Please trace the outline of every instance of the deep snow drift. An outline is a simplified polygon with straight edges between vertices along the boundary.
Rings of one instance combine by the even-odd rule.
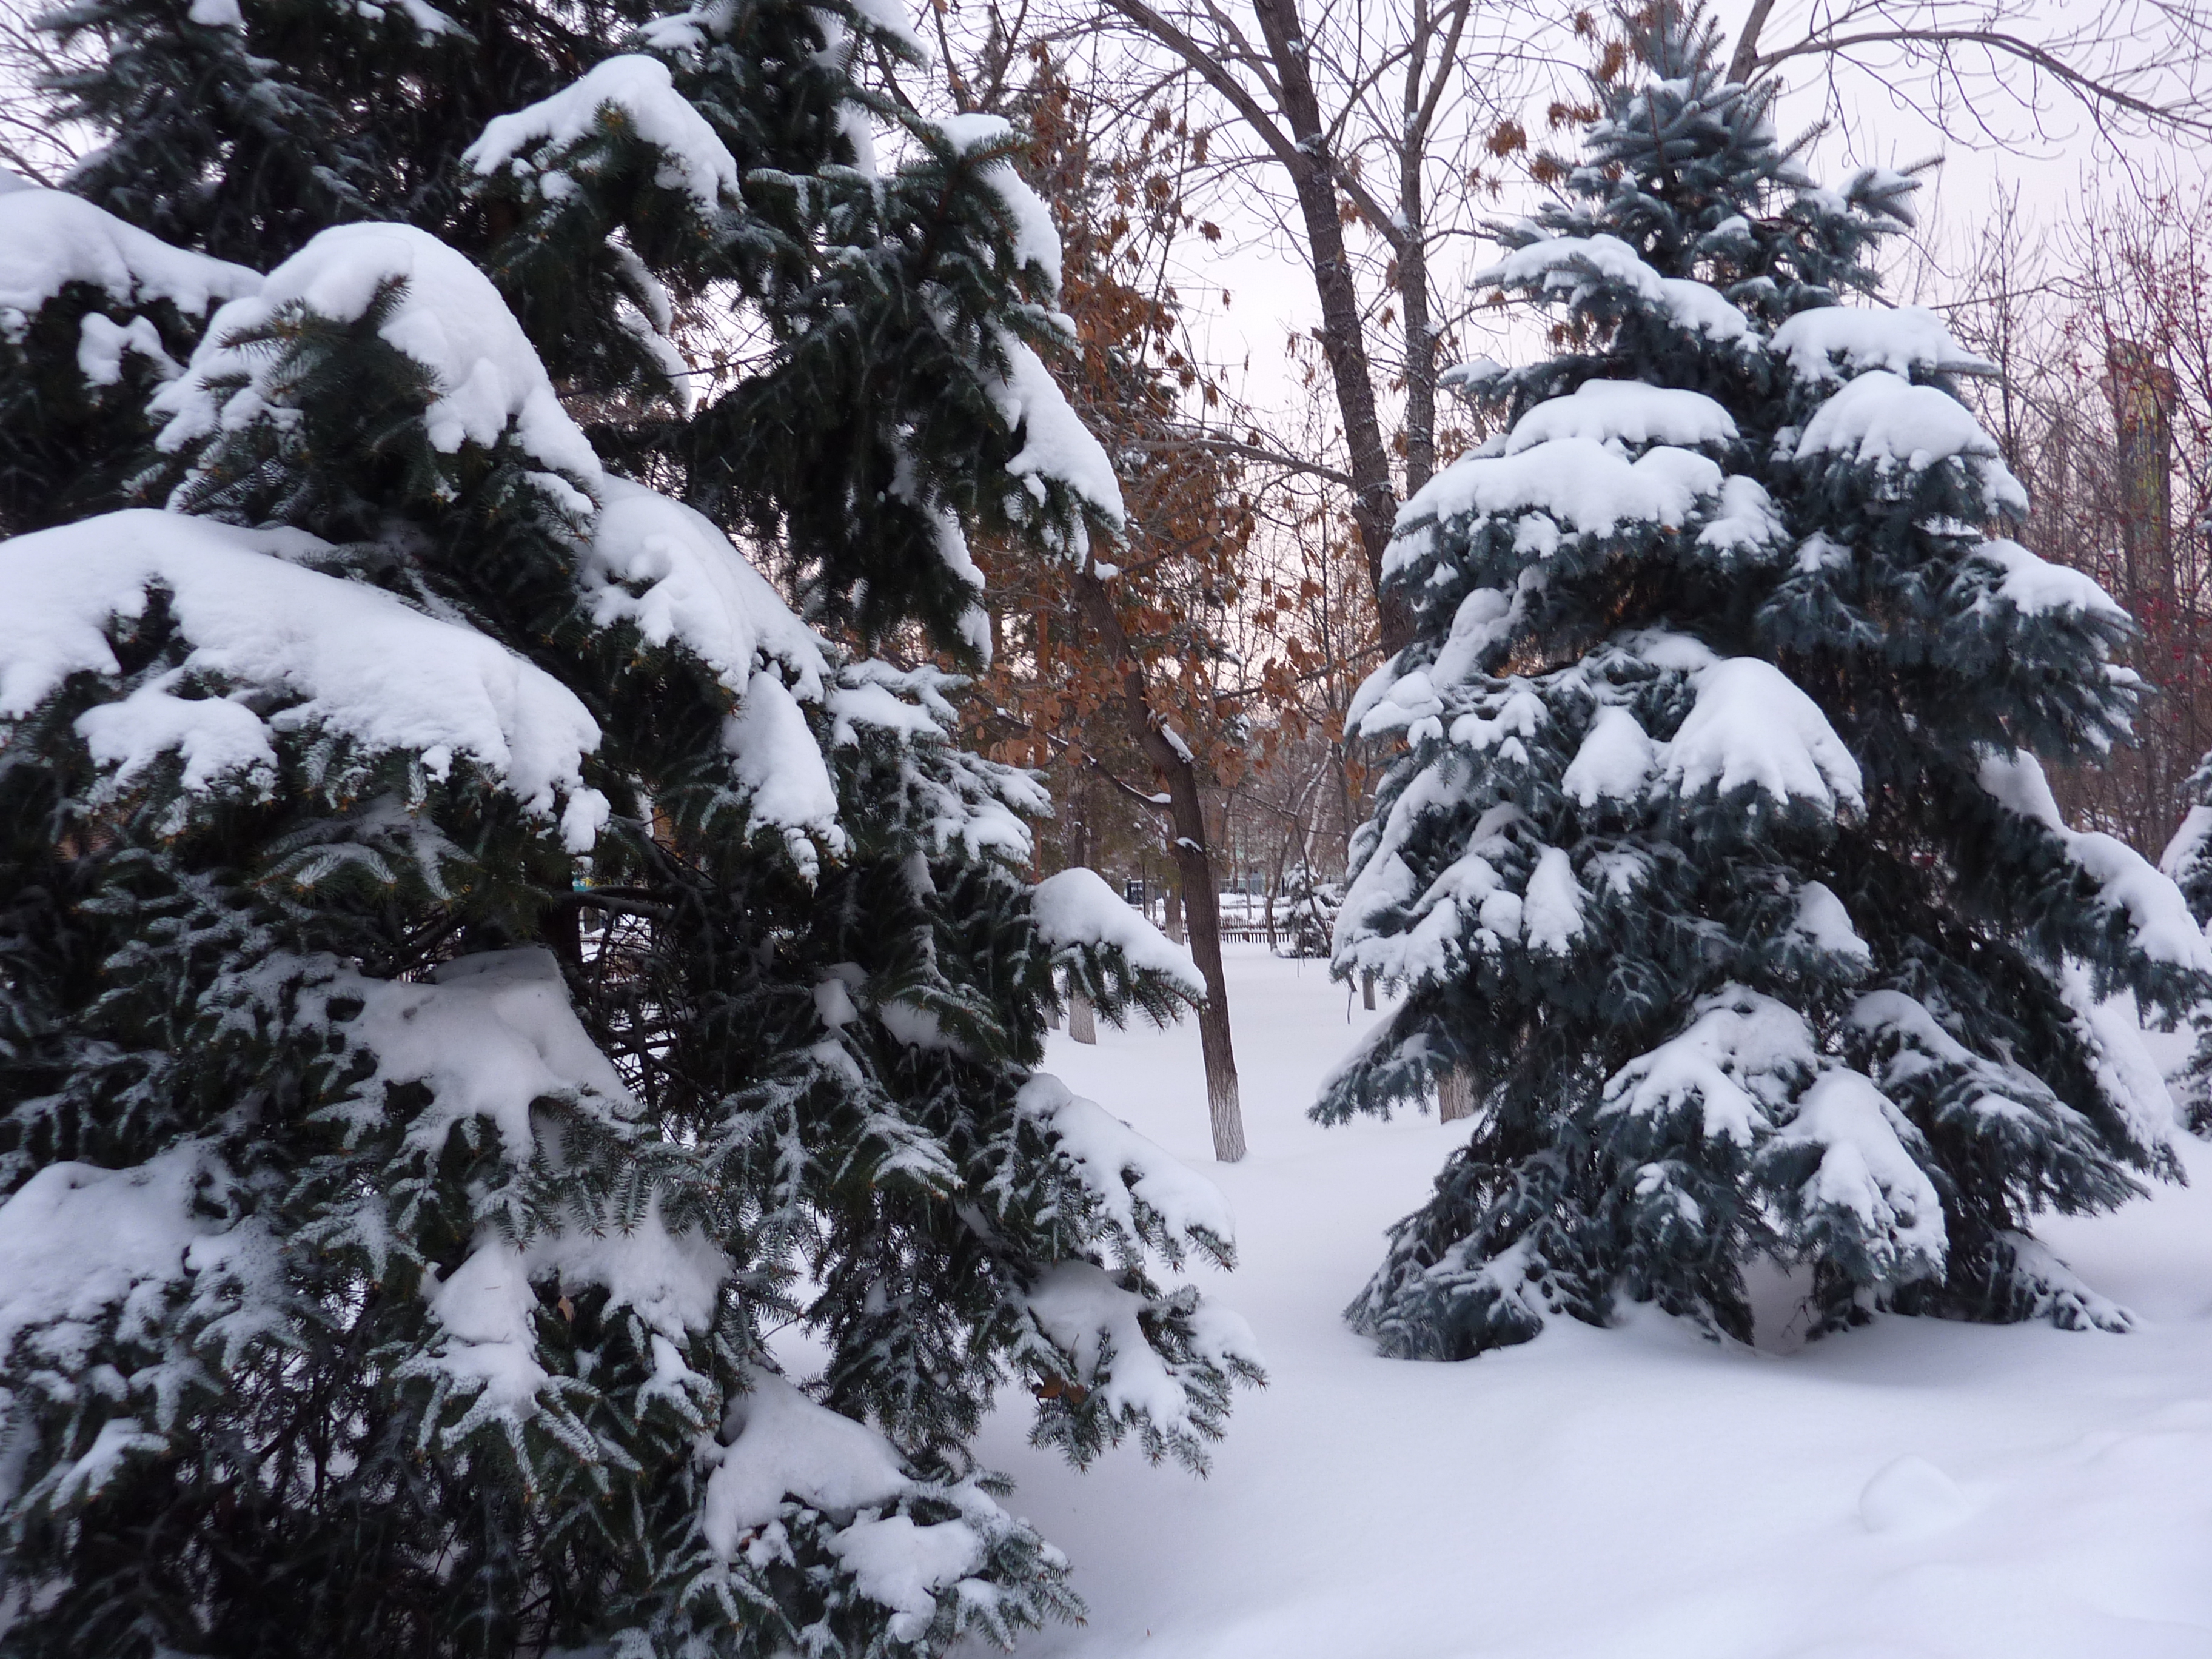
[[[1009,1504],[1071,1554],[1091,1623],[1031,1638],[1023,1654],[1059,1659],[1457,1659],[1458,1655],[1571,1659],[2203,1659],[2212,1636],[2212,1147],[2183,1139],[2195,1183],[2096,1220],[2045,1219],[2038,1235],[2138,1321],[2126,1336],[1897,1319],[1791,1351],[1786,1286],[1769,1287],[1759,1351],[1720,1348],[1652,1314],[1604,1334],[1559,1321],[1536,1342],[1457,1365],[1381,1360],[1337,1316],[1382,1257],[1382,1229],[1419,1203],[1460,1126],[1419,1116],[1322,1130],[1304,1118],[1320,1079],[1372,1020],[1317,963],[1276,961],[1258,946],[1229,946],[1230,985],[1251,1155],[1237,1167],[1211,1162],[1196,1029],[1102,1030],[1095,1049],[1055,1036],[1046,1067],[1217,1181],[1236,1210],[1242,1268],[1207,1288],[1252,1322],[1272,1386],[1244,1393],[1206,1481],[1121,1450],[1082,1476],[1024,1443],[1028,1414],[1010,1401],[978,1450],[1019,1483]]]

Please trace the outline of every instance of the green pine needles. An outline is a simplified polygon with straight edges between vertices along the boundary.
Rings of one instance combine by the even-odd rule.
[[[1749,1339],[1744,1267],[1765,1257],[1807,1273],[1815,1329],[1859,1324],[1881,1309],[1975,1319],[2126,1324],[2032,1238],[2035,1213],[2108,1209],[2173,1169],[2171,1100],[2136,1045],[2134,1010],[2171,1019],[2202,1000],[2212,962],[2176,890],[2125,846],[2062,823],[2040,764],[2092,758],[2125,734],[2136,684],[2112,659],[2130,623],[2093,582],[2006,539],[2027,499],[1951,386],[1985,372],[1927,312],[1881,307],[1871,251],[1911,223],[1911,177],[1870,168],[1837,190],[1816,184],[1770,124],[1774,87],[1724,84],[1717,30],[1698,8],[1662,7],[1631,26],[1642,84],[1605,84],[1582,161],[1560,167],[1561,196],[1533,220],[1498,230],[1507,252],[1482,281],[1550,310],[1559,354],[1528,368],[1459,370],[1467,391],[1503,416],[1500,434],[1442,474],[1402,511],[1389,567],[1420,634],[1360,695],[1354,719],[1405,741],[1361,836],[1335,940],[1339,972],[1376,971],[1406,986],[1401,1009],[1325,1088],[1316,1113],[1331,1120],[1419,1099],[1455,1068],[1472,1085],[1477,1124],[1349,1315],[1389,1353],[1456,1358],[1529,1339],[1559,1312],[1601,1325],[1632,1300]]]
[[[1057,261],[997,125],[908,124],[907,161],[877,166],[856,65],[907,46],[857,9],[744,0],[594,34],[573,9],[121,0],[58,17],[106,47],[63,92],[113,141],[64,191],[0,194],[0,234],[47,254],[0,302],[0,348],[46,392],[0,398],[6,485],[0,650],[0,1634],[21,1655],[922,1656],[1075,1613],[1065,1559],[1001,1504],[969,1447],[1002,1385],[1036,1395],[1036,1436],[1081,1462],[1121,1441],[1197,1468],[1255,1364],[1247,1333],[1171,1271],[1233,1257],[1231,1218],[1214,1190],[1036,1068],[1055,997],[1163,1019],[1203,993],[1188,965],[1085,871],[1028,882],[1036,781],[958,748],[955,662],[989,647],[967,534],[980,524],[1057,557],[1118,530],[1113,474],[1045,373]],[[484,115],[481,80],[441,104],[422,64],[470,46],[529,95]],[[676,345],[678,307],[729,360],[702,375]],[[161,167],[164,122],[201,135]],[[51,442],[59,407],[93,449]],[[281,47],[326,12],[317,52]]]

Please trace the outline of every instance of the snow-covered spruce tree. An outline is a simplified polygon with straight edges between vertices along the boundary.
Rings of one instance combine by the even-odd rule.
[[[1740,1339],[1751,1334],[1741,1268],[1762,1256],[1809,1271],[1815,1322],[1830,1330],[1887,1309],[1972,1319],[2125,1324],[2028,1235],[2036,1212],[2107,1209],[2172,1168],[2172,1101],[2137,1047],[2134,1008],[2171,1018],[2203,994],[2207,948],[2172,885],[2124,845],[2062,823],[2039,761],[2092,758],[2125,732],[2135,682],[2111,660],[2130,623],[2094,583],[2002,538],[2027,502],[1948,378],[1981,371],[1928,312],[1850,302],[1877,287],[1869,251],[1908,223],[1912,179],[1878,168],[1821,188],[1771,130],[1772,86],[1723,84],[1716,32],[1698,10],[1662,7],[1629,25],[1644,82],[1603,85],[1584,160],[1559,168],[1562,198],[1498,235],[1510,251],[1484,280],[1554,309],[1559,354],[1532,367],[1462,371],[1505,428],[1406,505],[1389,567],[1420,636],[1362,690],[1356,720],[1406,741],[1359,837],[1334,962],[1403,982],[1401,1008],[1328,1083],[1316,1109],[1327,1120],[1419,1099],[1449,1066],[1471,1079],[1478,1123],[1348,1316],[1393,1354],[1458,1358],[1530,1339],[1554,1313],[1603,1324],[1623,1300],[1645,1301]]]
[[[1147,1265],[1229,1255],[1230,1218],[1212,1189],[1035,1067],[1056,973],[1106,1009],[1163,1015],[1197,990],[1188,964],[1085,872],[1025,884],[1035,783],[954,746],[956,679],[860,654],[883,632],[959,653],[981,637],[963,522],[1068,549],[1111,526],[1112,477],[1026,343],[1048,331],[1050,250],[990,131],[913,129],[917,159],[876,177],[856,144],[852,54],[883,32],[818,8],[757,6],[673,19],[548,103],[489,129],[459,185],[620,287],[515,313],[485,270],[425,228],[386,222],[325,228],[223,306],[154,401],[137,488],[162,507],[80,516],[0,544],[10,617],[0,651],[0,1618],[21,1653],[925,1654],[1073,1610],[1062,1558],[1000,1506],[967,1448],[994,1389],[1012,1377],[1037,1395],[1037,1436],[1080,1460],[1122,1438],[1194,1464],[1254,1363],[1238,1323]],[[665,336],[668,289],[743,305],[768,342],[723,398],[687,413]],[[139,293],[236,276],[88,208]],[[715,129],[715,93],[748,77],[788,96],[781,149],[740,161]],[[640,132],[659,150],[637,180],[568,158],[623,207],[564,219],[563,146],[619,149]],[[847,449],[750,428],[842,383],[869,401],[815,420]],[[730,532],[789,572],[842,650],[781,601]],[[786,1377],[774,1334],[806,1334],[809,1376]],[[546,363],[564,362],[574,403],[613,418],[578,425]]]
[[[2160,868],[2175,882],[2199,926],[2212,924],[2212,755],[2206,756],[2191,778],[2189,786],[2194,802],[2162,853]],[[2197,1038],[2196,1050],[2179,1082],[2185,1120],[2191,1129],[2199,1134],[2212,1134],[2212,1000],[2197,1009],[2191,1022]]]

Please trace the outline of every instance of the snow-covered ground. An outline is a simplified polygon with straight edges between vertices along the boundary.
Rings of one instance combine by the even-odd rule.
[[[2212,1146],[2185,1145],[2196,1182],[2095,1221],[2047,1221],[2039,1232],[2086,1279],[2139,1316],[2128,1336],[1894,1319],[1790,1353],[1719,1348],[1653,1315],[1608,1333],[1559,1325],[1536,1343],[1461,1365],[1380,1360],[1338,1318],[1380,1256],[1382,1228],[1417,1204],[1455,1133],[1427,1116],[1322,1130],[1304,1117],[1319,1079],[1370,1021],[1317,964],[1275,961],[1256,947],[1231,947],[1231,991],[1251,1155],[1234,1168],[1211,1163],[1195,1029],[1103,1030],[1095,1049],[1055,1038],[1048,1067],[1219,1182],[1238,1213],[1241,1270],[1207,1287],[1251,1320],[1270,1366],[1270,1387],[1247,1393],[1203,1482],[1122,1449],[1083,1476],[1025,1443],[1026,1414],[1010,1403],[987,1432],[981,1455],[1019,1482],[1012,1504],[1073,1556],[1091,1621],[1031,1638],[1034,1659],[1455,1659],[1459,1656],[1589,1659],[2203,1659],[2212,1653]]]

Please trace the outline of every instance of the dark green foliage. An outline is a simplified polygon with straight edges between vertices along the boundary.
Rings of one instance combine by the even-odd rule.
[[[101,431],[92,493],[36,495],[40,532],[0,544],[19,624],[0,647],[12,704],[0,729],[0,1238],[1,1590],[22,1654],[917,1655],[1074,1613],[1064,1559],[997,1501],[969,1443],[1000,1387],[1035,1392],[1037,1437],[1082,1462],[1121,1440],[1195,1466],[1253,1364],[1233,1323],[1158,1269],[1232,1255],[1217,1206],[1181,1197],[1157,1152],[1034,1071],[1058,979],[1115,1017],[1170,1018],[1193,988],[1040,922],[1025,821],[1049,806],[1034,780],[956,748],[957,678],[861,656],[872,635],[976,646],[962,526],[1027,535],[1043,554],[1114,530],[1095,472],[1019,459],[1064,408],[1019,341],[1048,338],[1048,272],[1018,258],[1021,208],[994,155],[916,124],[920,159],[878,181],[860,171],[840,103],[877,108],[823,10],[762,3],[666,23],[642,36],[741,161],[735,191],[674,202],[605,106],[566,167],[598,183],[570,198],[460,160],[496,87],[545,94],[622,43],[584,16],[493,6],[459,17],[484,61],[445,106],[420,76],[461,46],[414,11],[248,4],[245,34],[148,5],[108,17],[108,54],[69,92],[117,143],[76,180],[119,213],[269,271],[216,319],[155,318],[183,371]],[[767,349],[722,396],[689,415],[666,354],[667,294],[759,319]],[[856,1560],[908,1539],[955,1563],[899,1601]],[[729,531],[796,572],[825,641],[744,563]],[[34,344],[89,300],[66,289],[26,320]],[[319,18],[329,37],[293,58],[262,51]],[[786,1382],[795,1334],[817,1346],[820,1376]],[[155,510],[104,512],[122,484]]]
[[[1475,1079],[1479,1123],[1350,1315],[1389,1352],[1455,1358],[1532,1337],[1555,1311],[1602,1324],[1624,1297],[1748,1339],[1741,1268],[1763,1255],[1810,1270],[1818,1328],[1857,1324],[1881,1308],[1964,1317],[2125,1324],[2027,1236],[2034,1213],[2108,1209],[2139,1189],[2133,1173],[2173,1174],[2164,1093],[2113,994],[2169,1018],[2201,998],[2211,963],[2173,888],[2120,843],[2063,826],[2037,763],[2092,757],[2125,735],[2135,684],[2112,663],[2130,623],[2094,586],[2000,538],[2027,501],[1951,389],[1956,374],[1984,372],[1929,314],[1844,304],[1878,288],[1869,252],[1910,222],[1911,175],[1870,168],[1835,191],[1810,179],[1770,124],[1774,88],[1722,84],[1717,32],[1698,8],[1665,7],[1629,27],[1644,82],[1602,85],[1584,159],[1559,166],[1562,197],[1499,236],[1496,286],[1559,309],[1559,355],[1515,371],[1484,362],[1458,373],[1502,434],[1437,478],[1401,514],[1390,567],[1420,635],[1360,696],[1364,730],[1407,738],[1361,836],[1336,941],[1339,971],[1376,970],[1407,983],[1401,1009],[1323,1091],[1324,1119],[1419,1098],[1447,1066]]]

